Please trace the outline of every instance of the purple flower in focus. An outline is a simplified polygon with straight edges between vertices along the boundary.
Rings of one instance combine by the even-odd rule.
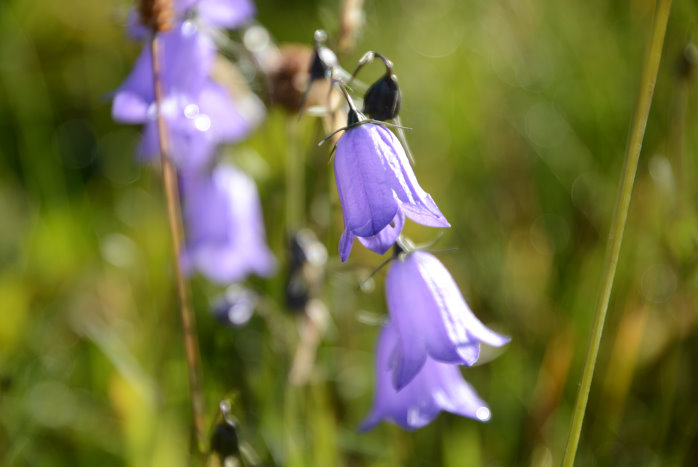
[[[436,257],[424,251],[416,251],[401,255],[391,264],[386,280],[386,296],[390,316],[399,334],[396,362],[393,369],[393,384],[398,390],[406,386],[420,371],[430,358],[443,363],[473,365],[479,357],[480,342],[495,346],[501,346],[509,342],[509,338],[491,331],[478,320],[467,305],[451,275]]]
[[[384,419],[391,420],[407,430],[413,430],[429,424],[442,410],[487,422],[491,415],[489,408],[478,396],[473,389],[463,378],[457,366],[438,362],[430,358],[426,359],[421,369],[405,387],[398,391],[392,384],[391,377],[396,361],[396,348],[399,344],[399,335],[394,325],[389,322],[384,326],[379,338],[376,359],[376,387],[372,411],[360,427],[362,431],[370,429]]]
[[[395,135],[387,129],[379,125],[368,123],[349,128],[337,143],[334,164],[335,177],[344,215],[345,228],[340,240],[339,251],[342,261],[346,261],[350,253],[355,235],[367,248],[382,255],[391,247],[401,232],[405,216],[420,224],[433,227],[446,227],[450,226],[430,195],[421,188],[409,163],[404,150]]]
[[[269,276],[274,272],[276,265],[274,257],[266,245],[265,234],[260,203],[256,187],[252,179],[232,165],[220,164],[210,174],[182,173],[183,218],[187,232],[187,243],[182,255],[182,268],[188,275],[198,270],[213,281],[221,283],[237,282],[244,279],[248,274],[253,273],[262,276]]]

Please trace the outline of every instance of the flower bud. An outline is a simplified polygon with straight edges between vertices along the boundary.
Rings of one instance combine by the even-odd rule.
[[[384,121],[392,119],[398,115],[401,105],[401,95],[396,76],[388,71],[368,89],[364,97],[363,112],[374,120]]]

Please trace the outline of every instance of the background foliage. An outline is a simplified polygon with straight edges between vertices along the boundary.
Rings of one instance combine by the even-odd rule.
[[[373,350],[378,328],[365,323],[385,314],[381,272],[372,291],[359,292],[358,283],[380,260],[357,245],[350,264],[341,266],[334,252],[342,224],[326,148],[313,147],[323,132],[310,117],[299,123],[276,108],[251,140],[224,153],[256,177],[263,200],[269,240],[283,267],[273,281],[249,281],[265,298],[258,315],[244,328],[223,328],[208,311],[218,290],[197,277],[194,288],[210,420],[221,397],[235,393],[242,435],[267,465],[552,465],[560,461],[584,356],[614,197],[654,1],[456,0],[367,2],[365,28],[355,55],[343,61],[348,69],[366,49],[378,50],[394,60],[404,95],[402,118],[417,162],[416,174],[453,225],[438,247],[458,247],[457,252],[441,255],[477,315],[488,325],[514,338],[495,361],[463,372],[492,408],[493,418],[487,425],[449,415],[412,434],[385,424],[364,435],[355,430],[372,403]],[[157,172],[136,163],[131,155],[139,131],[110,121],[109,93],[124,79],[139,49],[122,32],[129,4],[121,1],[5,0],[0,7],[0,461],[4,465],[188,465],[190,436],[188,392],[162,196]],[[698,3],[675,0],[601,353],[578,457],[578,465],[689,465],[698,454],[697,358],[698,238],[696,175],[698,100],[695,83],[680,77],[678,62],[686,44],[697,37]],[[301,211],[331,253],[324,295],[331,316],[309,385],[300,388],[287,385],[288,368],[298,341],[298,318],[283,310],[286,215],[286,158],[303,163],[308,195]],[[310,42],[314,28],[336,29],[338,1],[258,1],[259,18],[278,42]],[[431,241],[435,232],[409,223],[407,233],[417,241]],[[383,71],[375,64],[364,75],[366,82]]]

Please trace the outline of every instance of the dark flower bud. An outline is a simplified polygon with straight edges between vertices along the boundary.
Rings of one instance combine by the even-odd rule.
[[[298,312],[303,311],[311,297],[312,291],[317,288],[317,284],[322,276],[327,258],[327,251],[323,244],[319,242],[315,234],[310,229],[303,229],[292,235],[289,244],[289,271],[286,286],[286,305],[291,311]]]
[[[211,439],[211,450],[218,454],[222,464],[224,464],[226,459],[233,457],[238,457],[240,453],[239,439],[236,425],[227,420],[225,420],[217,425],[214,430]]]
[[[310,291],[308,285],[300,273],[292,273],[289,278],[286,285],[285,301],[286,301],[287,308],[293,312],[300,312],[304,310],[310,298]]]
[[[347,127],[349,128],[355,125],[361,121],[363,119],[359,113],[354,109],[350,109],[348,112],[347,119]]]
[[[328,77],[333,67],[337,65],[338,60],[334,52],[330,49],[322,44],[327,40],[327,36],[325,32],[321,30],[317,30],[314,35],[315,44],[313,60],[312,60],[309,71],[309,82]]]
[[[401,93],[397,82],[397,78],[389,69],[382,77],[369,87],[364,97],[363,112],[371,118],[376,120],[383,121],[393,119],[398,115],[401,105]]]

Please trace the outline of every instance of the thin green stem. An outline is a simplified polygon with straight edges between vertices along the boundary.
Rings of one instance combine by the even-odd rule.
[[[151,42],[151,51],[154,89],[157,112],[157,119],[158,135],[161,157],[163,184],[166,199],[168,220],[172,244],[175,273],[180,305],[180,312],[182,324],[191,399],[198,453],[200,455],[204,452],[205,440],[205,430],[203,394],[201,386],[201,367],[198,340],[196,329],[195,316],[191,307],[188,285],[182,273],[179,259],[183,241],[182,226],[178,182],[175,169],[169,157],[168,140],[166,134],[166,126],[160,110],[162,106],[163,96],[161,77],[161,67],[158,50],[158,35],[154,33]]]
[[[626,150],[624,166],[609,234],[602,284],[596,307],[589,347],[577,398],[564,457],[562,463],[563,467],[570,467],[574,464],[595,367],[617,266],[632,193],[637,166],[656,81],[671,4],[671,0],[659,0],[655,11],[652,35],[642,71],[641,80],[636,106]]]

